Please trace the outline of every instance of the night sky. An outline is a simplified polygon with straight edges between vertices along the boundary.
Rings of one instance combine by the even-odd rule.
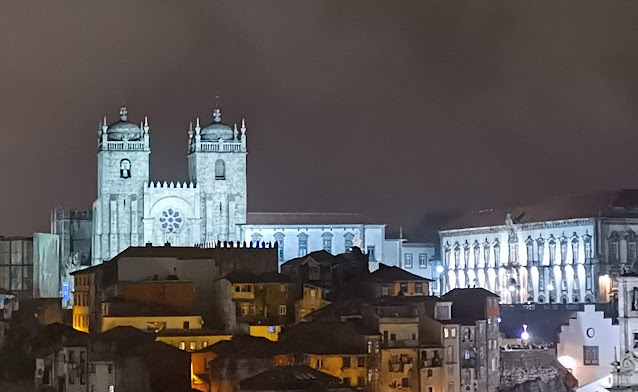
[[[0,234],[15,235],[49,230],[50,210],[56,205],[89,209],[96,196],[96,130],[102,115],[115,122],[122,100],[127,105],[131,122],[150,116],[152,179],[186,180],[187,127],[198,116],[208,124],[218,95],[224,122],[239,122],[245,115],[248,128],[248,203],[250,211],[358,211],[385,222],[413,227],[429,211],[452,208],[481,208],[524,203],[555,194],[638,186],[638,1],[371,1],[271,1],[170,1],[148,0],[124,1],[0,0],[0,180]]]

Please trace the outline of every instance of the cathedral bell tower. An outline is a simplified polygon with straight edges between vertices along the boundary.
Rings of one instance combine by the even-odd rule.
[[[202,223],[201,242],[217,241],[240,241],[240,231],[238,225],[246,223],[246,156],[247,152],[246,143],[246,126],[243,120],[239,131],[235,123],[234,129],[222,122],[220,109],[215,107],[212,123],[202,128],[198,118],[194,129],[189,129],[189,152],[188,156],[190,181],[196,184],[200,191],[200,200]]]
[[[110,259],[130,246],[141,246],[143,241],[143,227],[141,223],[143,211],[143,201],[145,182],[149,181],[149,165],[150,153],[147,117],[139,126],[129,122],[127,109],[123,107],[119,111],[120,120],[109,125],[105,117],[98,130],[98,197],[93,206],[92,264],[95,265]]]

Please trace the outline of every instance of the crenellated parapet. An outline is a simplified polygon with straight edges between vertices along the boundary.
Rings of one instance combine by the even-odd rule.
[[[178,182],[156,181],[150,181],[152,182],[145,183],[145,187],[153,189],[158,189],[156,188],[165,189],[196,189],[197,185],[192,182]]]
[[[211,241],[194,245],[199,248],[236,248],[259,249],[274,249],[278,247],[277,242],[263,242],[253,241],[249,242],[243,241]]]

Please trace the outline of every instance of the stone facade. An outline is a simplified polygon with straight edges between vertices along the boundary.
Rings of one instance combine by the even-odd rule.
[[[616,296],[616,278],[626,270],[631,269],[638,259],[638,216],[634,207],[638,199],[638,190],[623,190],[615,192],[605,192],[569,197],[556,198],[526,207],[509,209],[480,211],[460,218],[440,231],[441,252],[446,271],[444,283],[448,289],[459,287],[482,287],[497,293],[504,304],[529,302],[544,303],[584,303],[607,302]]]
[[[98,197],[93,206],[93,265],[114,257],[129,246],[138,246],[148,243],[158,245],[169,243],[178,246],[189,246],[214,241],[235,241],[239,239],[239,226],[246,221],[246,129],[243,123],[240,136],[236,126],[234,130],[221,122],[221,112],[216,108],[212,124],[202,128],[199,124],[189,131],[189,180],[185,182],[150,181],[150,146],[149,127],[147,119],[138,127],[126,121],[128,114],[126,108],[120,110],[120,121],[109,125],[104,121],[98,133]]]

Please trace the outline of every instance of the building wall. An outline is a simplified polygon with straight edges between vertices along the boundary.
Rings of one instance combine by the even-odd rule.
[[[426,296],[430,294],[429,282],[425,281],[412,282],[411,280],[406,282],[382,283],[377,283],[375,289],[377,297],[388,296],[397,296],[401,295],[408,296]]]
[[[617,348],[613,342],[618,342],[620,338],[619,325],[614,325],[611,319],[605,317],[602,311],[597,312],[594,305],[585,305],[584,311],[576,313],[575,318],[570,319],[568,325],[562,325],[558,337],[557,354],[558,360],[573,373],[580,385],[584,385],[607,376],[612,372],[611,364],[614,360],[614,355]],[[597,364],[593,364],[589,357],[586,365],[584,358],[585,347],[592,347],[597,353]]]
[[[570,220],[523,224],[519,225],[513,224],[480,228],[440,231],[442,257],[446,268],[445,284],[448,289],[459,287],[482,287],[501,295],[501,303],[520,303],[530,300],[534,302],[549,302],[551,296],[553,302],[595,302],[598,290],[594,268],[590,264],[596,254],[596,235],[594,219],[576,219]],[[514,292],[509,289],[511,279],[515,281]],[[550,267],[550,254],[553,254],[553,265]],[[550,246],[552,240],[556,245]]]
[[[386,239],[384,242],[384,259],[380,261],[387,265],[400,267],[416,275],[426,278],[434,280],[433,286],[436,286],[439,275],[437,271],[437,266],[441,265],[441,261],[436,257],[436,245],[427,243],[414,243],[399,239]],[[432,289],[438,291],[438,287],[432,287]]]
[[[60,259],[60,236],[53,234],[36,233],[33,237],[33,294],[34,298],[46,298],[59,297],[61,293],[61,277],[62,275]]]
[[[384,347],[416,347],[419,342],[419,332],[418,319],[413,318],[387,317],[379,318],[379,332],[381,333]]]
[[[447,378],[445,372],[445,368],[443,365],[443,348],[429,348],[427,349],[420,349],[420,356],[419,367],[420,391],[425,392],[429,392],[429,388],[432,388],[430,392],[445,392],[447,387]]]
[[[294,322],[294,316],[293,285],[290,283],[250,283],[245,284],[237,283],[232,285],[232,297],[236,307],[236,313],[239,323],[245,323],[249,325],[284,325]],[[239,291],[242,287],[249,288],[250,292],[243,292]]]
[[[300,322],[302,318],[316,310],[320,309],[330,303],[330,302],[324,299],[325,293],[324,295],[325,289],[317,286],[305,284],[303,286],[303,297],[295,303],[295,321]]]
[[[165,329],[167,330],[184,329],[184,322],[189,322],[189,329],[202,329],[203,325],[202,317],[198,316],[149,316],[145,317],[141,316],[133,316],[129,317],[102,317],[102,332],[121,326],[130,326],[142,330],[147,330],[149,326],[149,323],[165,323]]]
[[[155,303],[167,305],[179,308],[189,308],[195,295],[195,287],[194,282],[173,280],[175,281],[154,281],[132,282],[122,282],[121,286],[122,297],[128,301],[137,301],[147,303]]]
[[[33,295],[33,272],[34,268],[33,261],[33,237],[0,237],[0,287],[10,291],[22,298],[31,298]]]
[[[369,367],[371,363],[370,356],[366,354],[357,355],[341,354],[322,355],[314,354],[304,354],[304,363],[313,368],[341,379],[350,386],[355,387],[359,386],[362,387],[366,385],[367,381]],[[363,366],[359,366],[359,357],[361,359]]]
[[[379,392],[396,392],[401,385],[401,390],[417,390],[419,387],[418,372],[418,349],[414,348],[381,348]]]
[[[385,225],[289,225],[284,224],[270,225],[256,225],[246,224],[241,227],[243,240],[247,242],[256,241],[273,242],[283,243],[283,251],[279,258],[280,265],[284,262],[297,257],[304,256],[309,253],[324,249],[335,255],[346,252],[346,238],[352,238],[352,245],[358,247],[365,253],[372,251],[374,258],[370,258],[370,270],[377,270],[378,263],[384,260],[383,246],[385,239]],[[308,246],[304,249],[300,245],[305,237]],[[324,242],[329,237],[331,245],[324,248]]]

